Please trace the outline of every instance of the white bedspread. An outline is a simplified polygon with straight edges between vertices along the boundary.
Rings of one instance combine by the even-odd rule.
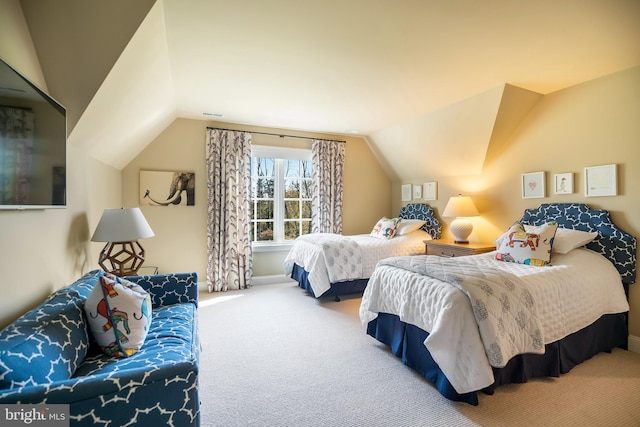
[[[385,258],[397,256],[424,254],[425,250],[424,240],[430,240],[431,236],[423,230],[418,230],[408,234],[395,237],[389,240],[375,238],[367,234],[349,236],[327,233],[314,233],[298,237],[284,262],[284,269],[287,276],[291,274],[294,264],[301,266],[309,273],[308,279],[314,294],[319,297],[330,288],[331,283],[360,279],[366,279],[370,277],[374,270],[378,261]]]
[[[492,384],[494,380],[490,362],[480,335],[469,298],[461,290],[440,280],[387,265],[379,265],[372,275],[364,293],[360,309],[360,318],[365,325],[380,313],[397,314],[402,321],[415,325],[430,333],[424,343],[434,359],[459,394],[479,390]],[[541,267],[495,261],[495,252],[479,255],[459,258],[475,269],[485,266],[515,274],[527,288],[536,304],[545,344],[556,341],[587,326],[605,314],[625,312],[629,309],[619,275],[611,263],[602,256],[587,249],[577,249],[565,254],[553,254],[553,266]]]

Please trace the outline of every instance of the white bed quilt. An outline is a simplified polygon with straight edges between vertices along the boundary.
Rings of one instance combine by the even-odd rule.
[[[309,273],[308,280],[315,296],[320,296],[329,289],[332,283],[360,279],[366,279],[370,277],[374,270],[378,261],[384,258],[408,255],[423,254],[425,250],[424,240],[430,240],[431,236],[423,230],[418,230],[406,235],[398,236],[388,240],[375,238],[367,234],[348,236],[329,233],[313,233],[298,237],[283,263],[286,276],[291,276],[294,264],[301,266]]]
[[[481,337],[470,300],[463,291],[438,279],[413,273],[405,269],[386,265],[379,265],[372,275],[364,293],[360,309],[360,318],[365,325],[380,313],[397,314],[402,321],[415,325],[430,333],[424,344],[458,393],[464,393],[479,390],[492,384],[494,380],[490,362]],[[480,255],[457,258],[457,262],[466,263],[469,271],[485,268],[497,269],[517,276],[521,285],[526,286],[537,307],[537,317],[542,330],[544,345],[556,341],[587,326],[605,314],[625,312],[629,309],[619,275],[611,263],[602,256],[587,249],[577,249],[565,254],[554,254],[552,266],[540,267],[495,261],[495,252]]]

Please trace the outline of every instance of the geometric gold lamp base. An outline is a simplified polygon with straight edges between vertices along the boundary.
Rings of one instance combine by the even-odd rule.
[[[126,276],[133,276],[137,275],[137,271],[144,262],[144,258],[145,252],[141,245],[137,241],[129,242],[108,242],[99,255],[99,265],[104,271],[112,273],[117,276],[121,277]]]

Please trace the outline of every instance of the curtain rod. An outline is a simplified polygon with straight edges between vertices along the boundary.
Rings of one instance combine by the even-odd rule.
[[[253,134],[268,135],[274,136],[278,136],[281,138],[295,138],[311,140],[331,141],[343,143],[347,142],[343,140],[335,140],[323,138],[303,137],[304,136],[291,135],[275,133],[262,132],[252,131],[244,131],[235,129],[231,129],[211,127],[206,128],[212,130],[235,131],[246,132]]]

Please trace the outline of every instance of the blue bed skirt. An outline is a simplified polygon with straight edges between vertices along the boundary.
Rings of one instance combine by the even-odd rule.
[[[291,276],[291,278],[297,281],[299,287],[308,291],[312,295],[317,298],[322,297],[337,297],[342,295],[357,294],[362,295],[369,279],[359,279],[357,280],[332,283],[330,289],[318,296],[315,295],[308,280],[308,272],[298,265],[294,264]]]
[[[568,372],[575,366],[601,352],[609,352],[616,347],[627,348],[627,313],[604,315],[591,325],[558,341],[546,345],[544,355],[525,354],[514,357],[504,368],[493,368],[495,383],[482,391],[491,395],[496,387],[503,384],[527,382],[528,378],[543,377],[557,377]],[[478,406],[477,392],[458,394],[431,356],[423,343],[428,335],[426,331],[401,321],[397,315],[380,313],[377,318],[369,322],[366,333],[390,347],[393,354],[402,359],[403,363],[415,370],[433,384],[443,396],[451,400],[464,402]]]

